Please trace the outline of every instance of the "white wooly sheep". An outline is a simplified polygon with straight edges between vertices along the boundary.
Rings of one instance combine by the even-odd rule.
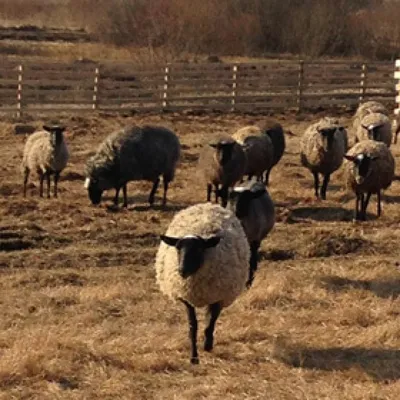
[[[336,123],[336,121],[330,118],[324,118],[309,126],[303,135],[300,142],[301,152],[301,163],[312,172],[314,179],[315,196],[324,200],[326,199],[326,190],[332,173],[339,169],[342,164],[347,145],[346,141],[347,135],[344,134],[344,129]],[[323,182],[320,190],[319,175],[323,175]]]
[[[392,125],[390,119],[385,115],[381,113],[372,112],[363,117],[357,129],[356,134],[356,143],[367,139],[378,141],[385,143],[389,148],[392,141]]]
[[[249,269],[250,250],[246,236],[240,222],[232,212],[216,204],[206,203],[192,206],[176,214],[169,226],[165,235],[161,236],[162,241],[158,250],[155,264],[157,281],[162,292],[172,299],[182,301],[187,308],[189,323],[189,335],[191,342],[191,363],[198,364],[197,339],[197,323],[195,307],[207,307],[208,323],[205,334],[204,350],[211,351],[213,347],[213,335],[215,324],[222,309],[232,304],[245,287]]]
[[[368,101],[361,104],[360,104],[355,113],[353,119],[353,131],[355,135],[360,125],[363,118],[367,115],[371,113],[380,113],[389,116],[389,110],[382,103],[375,101]]]
[[[24,179],[23,182],[23,190],[24,198],[26,195],[27,183],[31,171],[36,171],[40,179],[40,196],[43,197],[43,182],[46,177],[47,183],[47,197],[50,198],[50,178],[54,173],[54,197],[57,197],[57,185],[61,171],[66,167],[69,157],[69,152],[63,134],[65,127],[57,125],[44,125],[42,130],[31,134],[25,144],[21,168]]]

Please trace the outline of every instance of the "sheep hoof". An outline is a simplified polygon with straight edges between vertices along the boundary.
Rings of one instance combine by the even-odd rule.
[[[206,337],[204,344],[204,350],[208,352],[211,352],[213,348],[213,339],[207,339]]]
[[[199,358],[197,357],[192,357],[190,361],[192,363],[190,364],[197,365],[199,364]]]
[[[246,288],[249,289],[250,289],[253,283],[254,278],[249,279],[246,283]]]

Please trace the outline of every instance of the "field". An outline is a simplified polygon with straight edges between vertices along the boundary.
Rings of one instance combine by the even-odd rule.
[[[187,206],[205,200],[205,188],[198,176],[196,164],[200,148],[219,133],[228,133],[263,117],[240,115],[148,115],[127,117],[105,114],[88,116],[65,115],[64,120],[68,127],[66,138],[71,151],[70,164],[62,174],[58,199],[39,199],[37,178],[30,184],[27,199],[23,198],[19,167],[25,137],[14,134],[12,120],[0,123],[0,274],[0,399],[257,399],[400,399],[400,265],[399,254],[400,184],[396,180],[385,193],[382,218],[375,219],[375,201],[371,204],[367,223],[352,222],[354,197],[345,191],[341,170],[334,175],[325,202],[314,201],[311,174],[299,165],[299,139],[306,126],[321,115],[276,115],[287,131],[287,150],[279,165],[272,171],[270,191],[277,207],[277,222],[270,236],[263,242],[259,269],[253,287],[223,312],[217,324],[214,351],[210,354],[200,351],[200,366],[190,366],[186,314],[182,305],[172,303],[159,292],[155,279],[154,262],[160,234],[165,231],[175,212]],[[170,187],[168,206],[149,208],[146,202],[151,183],[130,183],[128,189],[130,205],[127,210],[110,208],[112,191],[99,207],[91,206],[83,187],[84,162],[104,137],[114,129],[132,122],[164,124],[177,132],[184,147],[176,179]],[[342,121],[350,127],[351,114],[341,114]],[[199,341],[202,342],[203,318],[201,312]],[[399,147],[395,144],[393,151],[399,164]]]

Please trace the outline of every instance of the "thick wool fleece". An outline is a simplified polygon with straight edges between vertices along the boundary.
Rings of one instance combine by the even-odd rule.
[[[268,135],[271,140],[273,147],[273,161],[272,166],[276,165],[282,157],[285,150],[285,139],[284,132],[282,127],[279,123],[275,121],[271,121],[267,120],[259,123],[258,125],[261,129],[262,133]]]
[[[361,104],[357,109],[354,115],[353,120],[353,132],[355,136],[357,131],[361,123],[361,121],[367,114],[374,113],[380,113],[389,116],[389,112],[387,108],[381,103],[376,101],[368,101],[366,102]]]
[[[157,281],[162,292],[173,299],[184,299],[195,307],[201,307],[220,302],[223,307],[229,306],[243,290],[248,277],[250,253],[246,237],[240,222],[232,212],[216,204],[206,203],[192,206],[176,214],[168,228],[166,235],[181,238],[187,235],[196,235],[206,238],[217,235],[222,238],[216,247],[205,250],[204,264],[192,275],[187,278],[182,278],[178,272],[179,261],[177,249],[162,242],[158,250],[155,264]]]
[[[263,172],[267,170],[273,166],[274,158],[274,151],[273,144],[269,136],[263,134],[259,126],[247,126],[236,131],[232,136],[236,141],[242,145],[247,157],[247,163],[245,173],[245,175],[253,175],[261,178]]]
[[[380,137],[380,141],[384,143],[389,147],[390,147],[392,140],[392,128],[390,119],[386,115],[379,113],[374,112],[364,116],[361,121],[361,122],[357,128],[356,135],[356,140],[358,141],[369,140],[368,131],[362,126],[368,126],[374,124],[382,124],[378,129]]]
[[[301,164],[313,172],[324,174],[330,174],[339,169],[343,162],[343,158],[345,153],[345,142],[343,134],[337,129],[334,135],[332,147],[328,152],[324,149],[321,135],[318,131],[318,129],[333,127],[337,125],[331,123],[332,121],[324,118],[308,127],[301,139],[300,145],[301,147]]]
[[[63,139],[59,146],[53,146],[51,142],[51,134],[46,131],[38,131],[29,136],[29,137],[25,144],[23,155],[22,168],[22,172],[25,170],[35,171],[39,173],[44,173],[48,171],[53,173],[62,171],[66,167],[69,157],[68,147]]]
[[[175,133],[163,127],[155,126],[131,126],[110,134],[100,145],[95,155],[88,160],[86,168],[86,173],[87,177],[97,179],[101,181],[102,185],[101,189],[107,189],[121,186],[129,181],[142,180],[155,181],[161,174],[168,182],[173,180],[176,167],[180,157],[180,143],[178,138]]]
[[[375,160],[371,161],[371,172],[361,185],[357,183],[354,171],[354,163],[348,160],[345,161],[345,174],[347,186],[351,188],[356,193],[368,193],[366,192],[376,193],[380,190],[385,189],[389,187],[394,177],[395,163],[394,159],[389,149],[384,143],[371,140],[366,140],[358,143],[349,150],[347,154],[352,156],[356,156],[360,154],[367,154],[373,157],[377,157]]]
[[[229,187],[233,187],[236,183],[242,179],[246,166],[246,156],[240,144],[235,143],[233,149],[231,159],[223,165],[217,160],[217,151],[208,145],[205,145],[200,154],[198,165],[198,176],[207,183],[218,185],[220,184]],[[228,137],[221,137],[220,140],[232,141],[232,138]]]
[[[255,191],[260,190],[265,190],[265,193],[261,196],[254,199],[249,203],[247,215],[241,219],[242,225],[248,239],[249,243],[256,242],[261,242],[268,234],[274,226],[276,218],[275,211],[275,207],[266,187],[260,182],[253,183],[255,182],[250,181],[235,189],[242,189]],[[232,207],[231,203],[229,207]],[[233,212],[236,212],[231,208]]]

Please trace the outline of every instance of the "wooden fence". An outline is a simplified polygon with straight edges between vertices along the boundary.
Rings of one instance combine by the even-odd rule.
[[[94,110],[139,111],[217,110],[236,111],[263,111],[279,109],[309,110],[342,106],[357,106],[360,102],[373,99],[394,107],[396,99],[396,87],[399,91],[400,85],[395,86],[395,64],[391,62],[337,62],[315,61],[311,62],[274,60],[260,63],[242,63],[172,64],[164,66],[142,67],[131,64],[78,62],[68,63],[1,63],[0,68],[0,112],[23,113],[41,113],[49,111],[62,111],[77,112]]]

